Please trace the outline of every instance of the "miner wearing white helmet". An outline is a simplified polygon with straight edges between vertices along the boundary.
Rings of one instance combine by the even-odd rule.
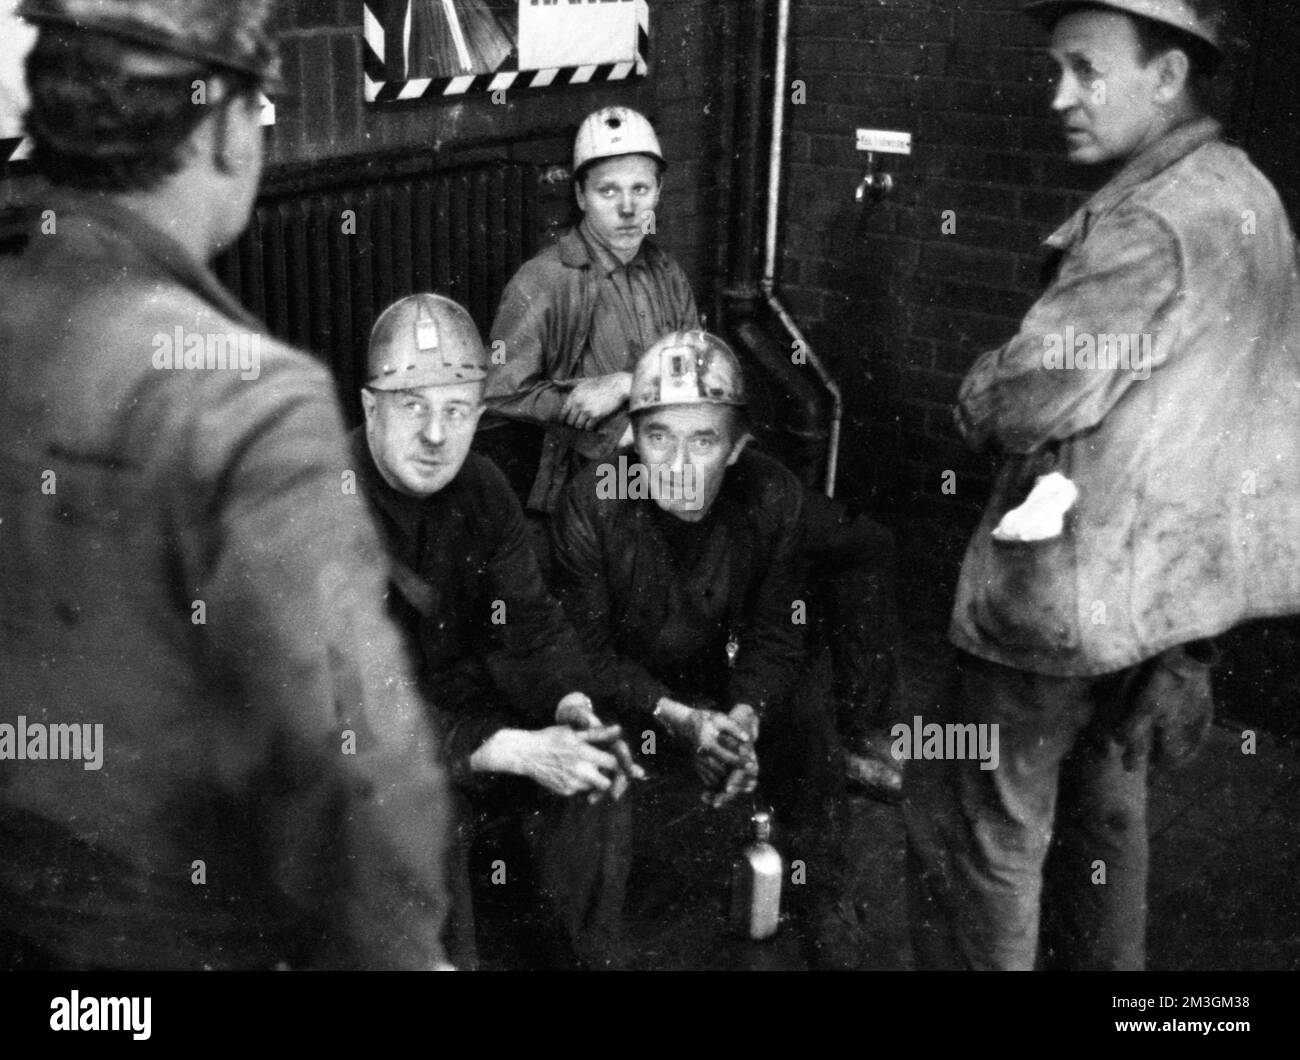
[[[534,525],[544,523],[569,479],[591,461],[604,459],[628,441],[627,399],[632,369],[640,353],[667,332],[700,327],[696,303],[683,271],[652,237],[665,160],[653,128],[641,114],[624,107],[607,107],[586,117],[575,139],[573,161],[576,194],[583,222],[521,268],[504,291],[491,334],[494,351],[487,391],[490,410],[479,440],[506,467],[527,466],[533,439],[503,425],[502,418],[543,427],[539,461],[526,501]],[[823,589],[825,628],[830,629],[846,772],[868,794],[895,803],[901,795],[902,769],[888,754],[887,733],[897,689],[897,627],[893,594],[893,543],[890,533],[873,521],[809,490],[804,498],[809,512],[808,550]]]
[[[246,226],[262,167],[259,93],[277,80],[270,4],[264,0],[23,0],[18,13],[39,28],[26,65],[34,164],[55,188],[41,192],[27,250],[0,262],[0,696],[6,716],[0,758],[13,758],[11,721],[26,719],[52,758],[45,732],[74,732],[81,761],[0,762],[0,967],[43,969],[445,968],[440,938],[446,907],[442,860],[449,813],[443,773],[398,631],[384,613],[385,569],[373,521],[338,486],[345,441],[332,379],[316,359],[273,340],[209,271],[208,262]]]
[[[899,750],[914,757],[907,801],[913,945],[920,967],[1141,969],[1147,955],[1148,769],[1187,760],[1212,723],[1211,638],[1249,619],[1300,612],[1300,286],[1292,227],[1273,187],[1206,112],[1209,82],[1228,36],[1223,4],[1210,0],[1114,0],[1087,4],[1047,0],[1025,8],[1051,32],[1049,52],[1059,70],[1051,103],[1072,162],[1110,167],[1108,182],[1046,241],[1051,254],[1047,286],[1013,339],[977,360],[961,387],[956,422],[967,443],[999,461],[993,490],[962,567],[950,632],[958,657],[940,718],[994,753],[935,754],[902,725]]]
[[[508,924],[497,923],[473,897],[463,867],[453,874],[453,960],[468,967],[477,964],[474,923],[489,948],[508,940],[517,952],[494,957],[506,963],[540,960],[559,967],[606,967],[620,963],[621,906],[630,821],[623,795],[630,779],[642,776],[616,726],[601,725],[588,694],[595,685],[574,633],[544,585],[524,528],[523,511],[501,472],[485,457],[469,452],[482,404],[487,357],[476,327],[464,308],[443,296],[415,293],[386,308],[373,327],[362,399],[366,423],[351,436],[352,466],[379,523],[393,561],[393,609],[419,661],[419,680],[442,720],[444,752],[462,813],[458,850],[485,828],[490,830],[494,859],[506,860],[514,886]],[[525,956],[518,926],[530,897],[542,910],[538,925],[558,925],[553,936],[528,941],[548,954]]]
[[[655,132],[644,116],[626,107],[608,107],[589,115],[577,132],[573,157],[574,193],[582,218],[579,224],[520,268],[504,291],[490,335],[494,354],[486,393],[492,415],[544,428],[540,462],[526,505],[531,511],[549,514],[567,480],[589,460],[607,456],[622,442],[627,428],[626,406],[632,368],[639,354],[667,331],[700,325],[695,300],[685,273],[653,238],[666,163]]]
[[[829,914],[840,896],[836,836],[840,785],[828,691],[809,677],[805,618],[804,488],[790,471],[748,445],[745,385],[739,362],[724,340],[700,330],[668,333],[638,359],[629,389],[633,443],[580,472],[565,490],[552,522],[557,588],[594,666],[595,677],[628,726],[661,734],[657,761],[671,761],[673,744],[688,750],[708,803],[716,808],[755,791],[775,808],[784,856],[820,866],[815,886],[793,889],[792,904],[815,964],[852,967],[858,957],[841,923]]]

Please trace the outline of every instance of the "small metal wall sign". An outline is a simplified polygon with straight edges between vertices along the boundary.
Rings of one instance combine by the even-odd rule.
[[[856,132],[856,142],[857,150],[865,152],[910,155],[912,151],[912,134],[904,132],[858,128]]]

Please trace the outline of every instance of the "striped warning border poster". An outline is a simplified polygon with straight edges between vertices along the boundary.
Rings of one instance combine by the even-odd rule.
[[[363,0],[365,99],[376,104],[433,97],[620,80],[646,74],[649,48],[649,0]]]

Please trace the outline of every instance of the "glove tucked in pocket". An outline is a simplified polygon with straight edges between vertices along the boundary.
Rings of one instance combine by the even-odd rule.
[[[1080,636],[1078,611],[1077,550],[1067,521],[1066,532],[1049,540],[1030,542],[1006,542],[990,538],[982,545],[981,568],[972,582],[971,619],[990,643],[1011,649],[1037,649],[1052,652],[1068,651],[1078,646]]]

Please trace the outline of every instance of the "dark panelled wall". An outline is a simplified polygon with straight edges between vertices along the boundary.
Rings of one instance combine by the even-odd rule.
[[[508,92],[502,105],[481,94],[377,106],[364,102],[361,57],[362,0],[283,0],[281,48],[289,98],[280,103],[270,141],[269,164],[324,163],[336,157],[406,150],[437,153],[439,162],[453,167],[497,156],[544,164],[567,164],[576,127],[589,111],[608,104],[628,105],[644,111],[656,123],[670,165],[658,229],[662,244],[681,261],[705,304],[717,278],[716,234],[721,106],[727,80],[720,61],[727,18],[739,0],[652,0],[650,71],[648,78],[624,82]]]
[[[502,291],[512,275],[538,247],[545,226],[538,214],[543,188],[550,206],[567,184],[547,182],[552,169],[498,160],[465,168],[415,168],[417,161],[406,157],[398,168],[394,162],[328,166],[329,184],[320,183],[326,165],[276,183],[282,186],[264,192],[241,239],[213,263],[218,277],[275,336],[324,359],[332,369],[346,413],[355,422],[361,421],[359,390],[370,331],[378,314],[396,299],[423,290],[450,296],[466,307],[481,329],[490,327]],[[301,190],[304,180],[312,181],[310,192]]]

